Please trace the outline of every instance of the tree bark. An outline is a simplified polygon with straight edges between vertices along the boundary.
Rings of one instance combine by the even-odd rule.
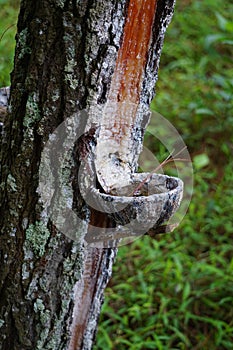
[[[82,1],[60,0],[45,0],[39,1],[22,0],[18,22],[14,68],[11,79],[11,89],[8,114],[4,119],[1,144],[0,193],[1,214],[0,221],[1,232],[0,239],[0,350],[17,349],[91,349],[93,343],[104,290],[111,274],[111,268],[117,252],[116,248],[92,248],[84,246],[84,238],[88,233],[88,225],[103,220],[92,211],[82,199],[74,175],[78,173],[79,162],[76,158],[80,155],[74,152],[71,166],[68,173],[61,179],[73,188],[73,202],[72,207],[82,218],[82,225],[76,230],[83,233],[74,241],[60,232],[49,216],[45,213],[38,189],[39,183],[39,170],[42,152],[50,136],[59,125],[79,111],[105,105],[108,101],[112,77],[118,66],[121,49],[125,39],[140,40],[134,28],[128,29],[127,22],[137,20],[141,27],[140,10],[144,0],[86,0]],[[135,103],[148,107],[153,97],[164,34],[173,13],[174,0],[153,0],[154,7],[151,17],[149,36],[144,43],[147,47],[144,51],[144,57],[131,73],[131,79],[137,83],[136,100],[134,98],[134,87],[131,83],[129,98]],[[121,92],[122,96],[128,93],[123,80]],[[131,161],[131,166],[136,167],[137,151]],[[111,218],[108,222],[100,222],[102,227],[111,226]],[[147,122],[140,120],[142,130]],[[138,82],[136,78],[138,69],[141,75]],[[55,183],[59,174],[52,174]],[[96,114],[95,119],[97,123],[101,122]],[[113,89],[110,96],[115,98]],[[80,129],[85,127],[80,123]]]

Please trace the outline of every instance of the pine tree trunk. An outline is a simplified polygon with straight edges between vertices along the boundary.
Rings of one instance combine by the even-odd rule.
[[[117,70],[121,50],[126,40],[131,40],[132,30],[129,22],[135,20],[139,22],[138,34],[134,33],[133,40],[141,40],[139,34],[144,24],[140,19],[144,11],[148,12],[149,37],[144,42],[144,56],[132,73],[135,81],[137,70],[141,71],[141,79],[137,85],[136,98],[132,89],[130,98],[136,103],[147,107],[153,97],[164,33],[173,13],[174,0],[121,0],[92,0],[78,1],[50,0],[36,1],[22,0],[19,14],[14,69],[11,79],[11,90],[8,113],[4,120],[1,144],[1,187],[0,202],[1,208],[0,225],[1,229],[0,242],[0,350],[44,349],[91,349],[93,343],[104,290],[111,274],[111,270],[117,249],[111,248],[86,247],[83,243],[83,237],[88,234],[88,226],[90,222],[101,221],[101,217],[89,212],[80,195],[78,187],[75,181],[71,183],[75,197],[72,207],[83,218],[81,226],[76,230],[83,233],[74,241],[58,230],[55,224],[44,211],[39,192],[39,169],[43,150],[50,136],[59,125],[79,111],[95,106],[103,106],[108,100],[113,73]],[[76,158],[80,155],[74,152],[71,174],[77,174],[79,163]],[[104,227],[112,222],[103,222],[106,218],[99,223]],[[63,180],[70,183],[70,172]],[[138,161],[132,158],[132,164]],[[112,99],[114,91],[110,90]],[[95,118],[98,123],[98,114]]]

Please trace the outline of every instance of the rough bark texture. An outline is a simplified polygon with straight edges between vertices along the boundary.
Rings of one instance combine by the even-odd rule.
[[[0,350],[27,349],[91,349],[105,286],[109,278],[116,250],[112,249],[84,249],[82,238],[87,234],[90,213],[81,197],[74,181],[70,183],[70,172],[64,176],[63,181],[72,184],[76,196],[73,205],[87,224],[76,229],[83,232],[79,240],[73,241],[59,231],[44,212],[38,193],[39,169],[42,151],[47,140],[60,123],[67,119],[78,110],[95,106],[102,106],[107,100],[118,51],[121,45],[129,4],[129,0],[86,0],[82,1],[62,0],[46,0],[38,1],[22,0],[18,24],[17,41],[14,70],[12,74],[11,93],[9,104],[9,113],[4,122],[1,145],[0,194],[1,213],[0,220]],[[156,9],[141,88],[139,102],[148,106],[153,96],[164,33],[173,11],[174,0],[157,0]],[[74,157],[72,167],[77,169],[78,163]],[[131,7],[138,1],[130,0]],[[99,123],[97,115],[94,120]]]

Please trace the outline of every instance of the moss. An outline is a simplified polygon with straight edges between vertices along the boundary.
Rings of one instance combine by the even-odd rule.
[[[50,310],[46,309],[42,299],[37,298],[34,304],[34,310],[36,314],[38,314],[40,320],[40,324],[38,327],[38,331],[40,334],[40,338],[37,343],[36,348],[37,350],[44,349],[44,345],[46,340],[48,336],[49,330],[49,328],[51,317],[50,313],[51,314]],[[43,330],[41,332],[41,325],[43,326]]]
[[[62,9],[63,9],[65,5],[65,1],[63,0],[57,0],[56,3],[56,5]]]
[[[74,58],[72,58],[68,60],[66,65],[65,68],[66,75],[65,78],[66,83],[69,84],[70,87],[75,90],[78,87],[79,83],[78,79],[76,78],[74,72],[75,72],[75,68],[77,64]]]
[[[10,174],[9,174],[7,178],[7,183],[8,189],[13,190],[11,191],[15,192],[17,191],[17,187],[15,178]]]
[[[19,55],[19,59],[23,59],[26,54],[30,54],[31,52],[31,48],[27,46],[28,30],[26,27],[25,29],[21,31],[18,35],[18,44],[21,48]]]
[[[27,246],[27,248],[31,248],[34,254],[39,256],[40,258],[45,252],[45,247],[48,239],[50,235],[50,233],[46,226],[41,222],[36,222],[35,224],[31,224],[26,231],[26,240],[25,242]]]
[[[36,94],[32,93],[34,94],[29,95],[28,100],[26,106],[26,113],[24,118],[23,125],[28,128],[31,128],[35,122],[40,120],[41,118],[40,110],[39,109],[38,105],[37,98]]]
[[[40,315],[40,320],[42,324],[42,325],[46,326],[50,320],[50,310],[46,309],[43,303],[43,300],[38,298],[34,304],[34,311]]]

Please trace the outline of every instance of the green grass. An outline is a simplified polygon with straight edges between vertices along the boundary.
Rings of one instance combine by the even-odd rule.
[[[18,17],[19,0],[0,0],[0,11],[1,15],[0,28],[0,39],[1,37],[0,46],[0,87],[9,86],[10,84],[10,73],[13,68],[13,63],[15,43],[14,37],[16,33],[17,15]]]
[[[122,349],[141,350],[146,349],[171,350],[175,349],[206,350],[231,350],[233,346],[233,233],[232,221],[233,203],[233,177],[232,173],[233,135],[232,98],[233,82],[232,59],[233,55],[232,44],[233,24],[229,21],[233,11],[230,1],[214,0],[178,0],[174,17],[165,39],[156,97],[151,107],[170,120],[185,140],[194,162],[194,193],[188,212],[178,229],[171,234],[161,235],[155,240],[144,237],[127,246],[120,247],[112,278],[106,291],[106,296],[101,315],[95,350]],[[0,44],[0,84],[8,86],[13,54],[15,27],[8,30]],[[0,25],[0,33],[16,21],[18,1],[0,1],[2,18]],[[146,137],[145,143],[158,157],[163,155],[165,148],[159,144],[150,145],[150,136]]]

